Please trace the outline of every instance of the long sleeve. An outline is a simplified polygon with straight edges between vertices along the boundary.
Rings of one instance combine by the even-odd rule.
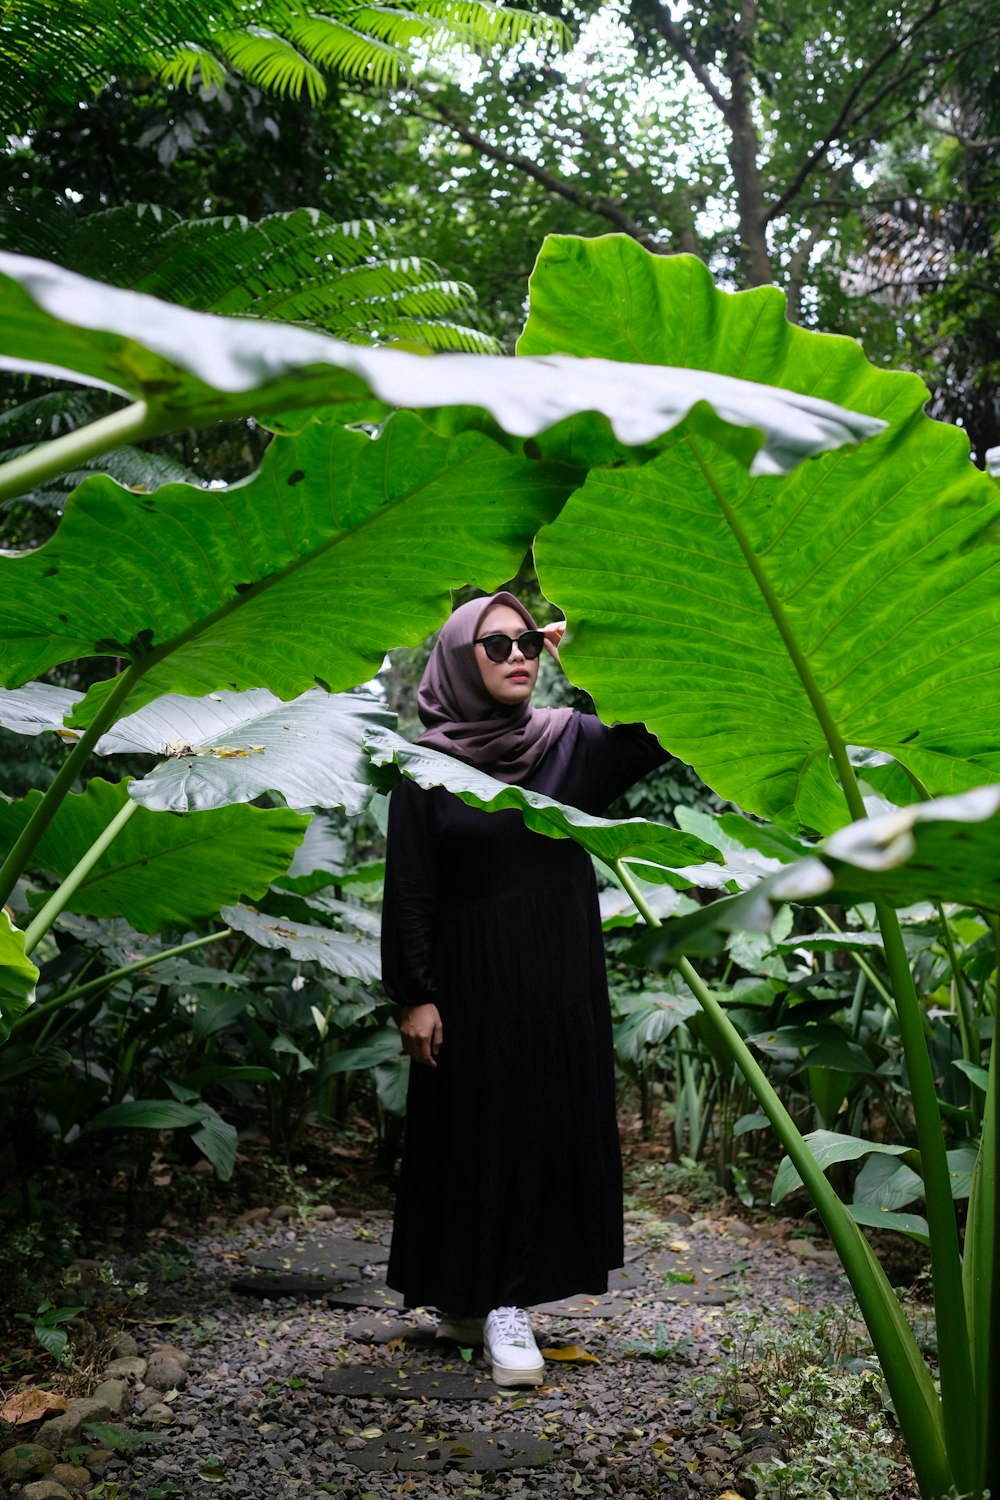
[[[583,800],[578,804],[601,816],[611,803],[641,778],[670,759],[653,734],[640,723],[607,726],[594,715],[581,715],[579,736],[572,749],[574,782],[585,790]]]
[[[388,826],[381,943],[384,988],[391,999],[402,1006],[438,1001],[433,969],[433,951],[436,890],[432,795],[404,779],[391,794]]]

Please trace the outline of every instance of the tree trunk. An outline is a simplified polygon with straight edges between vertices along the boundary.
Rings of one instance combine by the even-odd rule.
[[[724,68],[730,84],[730,93],[725,112],[730,138],[727,150],[733,173],[739,216],[740,258],[743,284],[748,287],[773,283],[773,279],[766,236],[767,215],[758,160],[759,142],[753,116],[752,85],[750,62],[756,19],[756,0],[741,0],[740,10],[732,31],[732,43]]]

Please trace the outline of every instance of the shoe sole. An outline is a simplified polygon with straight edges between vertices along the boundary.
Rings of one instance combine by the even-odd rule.
[[[544,1374],[544,1363],[532,1367],[524,1368],[506,1366],[492,1360],[492,1380],[499,1386],[507,1388],[518,1387],[535,1387],[543,1384]],[[487,1357],[490,1357],[487,1349]]]

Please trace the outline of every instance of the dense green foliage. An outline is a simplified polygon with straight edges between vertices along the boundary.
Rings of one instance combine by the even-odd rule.
[[[844,1261],[874,1336],[925,1497],[1000,1489],[990,1412],[996,1361],[993,1237],[997,1125],[989,1043],[996,1009],[998,760],[996,485],[971,467],[963,434],[927,420],[917,369],[931,377],[933,411],[968,428],[978,461],[996,440],[996,24],[969,0],[901,6],[888,33],[872,37],[870,8],[687,7],[579,5],[580,48],[564,58],[531,45],[457,70],[437,56],[391,96],[337,79],[394,78],[403,48],[421,36],[479,44],[533,24],[480,6],[393,7],[363,35],[343,6],[301,16],[278,0],[253,36],[236,28],[241,7],[114,9],[73,53],[62,12],[27,0],[8,11],[0,110],[9,129],[0,206],[2,247],[58,261],[96,281],[5,258],[0,359],[10,371],[0,428],[4,540],[39,549],[0,559],[0,721],[18,745],[0,814],[5,916],[0,928],[0,1088],[28,1201],[26,1120],[44,1120],[55,1170],[101,1139],[105,1162],[147,1169],[161,1140],[202,1151],[222,1178],[233,1172],[237,1121],[264,1114],[271,1142],[287,1153],[313,1110],[331,1117],[364,1079],[386,1138],[405,1084],[392,1017],[377,988],[377,860],[385,791],[401,773],[489,806],[516,805],[549,836],[578,838],[607,868],[619,1062],[644,1092],[667,1085],[677,1151],[713,1149],[721,1181],[752,1193],[740,1145],[770,1127],[788,1152],[774,1192],[805,1182]],[[461,772],[394,739],[380,696],[336,697],[378,671],[387,647],[412,651],[447,612],[450,589],[492,588],[517,574],[534,535],[541,589],[571,619],[566,668],[607,718],[644,718],[704,779],[702,806],[743,808],[714,818],[667,805],[672,826],[600,823]],[[931,1246],[941,1399],[856,1224],[890,1224]],[[487,301],[483,325],[510,343],[544,234],[518,361],[431,361],[364,348],[383,339],[476,350],[471,289]],[[622,933],[641,913],[656,931],[634,946],[631,978]],[[205,320],[203,311],[283,318],[298,327]],[[861,337],[867,349],[788,326],[792,322]],[[565,236],[611,228],[627,236],[588,244]],[[134,303],[116,284],[185,304]],[[50,390],[53,371],[90,389]],[[686,766],[661,785],[700,785]]]
[[[739,1068],[788,1152],[791,1168],[808,1188],[840,1253],[875,1342],[924,1495],[940,1500],[953,1484],[979,1496],[996,1464],[988,1433],[995,1093],[957,1105],[971,1144],[948,1152],[928,1034],[892,897],[992,904],[998,795],[993,785],[869,821],[855,762],[893,791],[905,771],[919,795],[997,778],[996,671],[978,658],[980,713],[972,742],[944,660],[996,628],[995,485],[970,465],[962,436],[923,417],[915,381],[871,370],[854,345],[789,328],[776,290],[720,294],[696,261],[649,257],[628,239],[551,243],[539,261],[521,359],[453,356],[430,363],[399,352],[355,350],[311,333],[184,313],[9,256],[3,261],[7,356],[24,369],[58,368],[131,395],[133,404],[5,465],[0,487],[9,496],[128,437],[254,409],[298,412],[249,481],[207,494],[180,485],[138,495],[95,476],[73,494],[53,542],[0,564],[7,582],[0,634],[12,723],[36,732],[64,716],[83,729],[46,794],[8,812],[3,888],[25,926],[3,930],[7,1086],[55,1063],[45,1036],[134,970],[121,962],[99,983],[66,969],[77,941],[55,937],[71,909],[96,915],[134,821],[138,800],[92,788],[106,812],[104,832],[76,862],[59,830],[74,777],[123,710],[150,706],[110,744],[180,760],[189,820],[218,820],[262,786],[289,795],[283,742],[301,705],[253,742],[254,712],[206,716],[178,695],[266,687],[289,699],[318,677],[325,691],[351,686],[394,643],[413,643],[446,614],[449,584],[498,585],[544,521],[537,557],[542,584],[574,622],[566,663],[608,717],[644,717],[720,791],[776,824],[700,822],[697,834],[595,822],[390,739],[377,715],[343,716],[350,771],[331,797],[345,807],[363,780],[382,791],[400,771],[488,806],[517,805],[548,836],[579,838],[613,873],[652,928],[662,921],[639,876],[717,890],[734,882],[747,891],[672,918],[640,947],[645,965],[673,967],[707,1016],[713,1049]],[[769,930],[773,905],[855,902],[860,888],[873,906],[917,1137],[889,1151],[845,1131],[803,1139],[748,1042],[739,996],[714,994],[683,952],[718,947],[718,929]],[[280,1056],[327,1082],[360,1065],[389,1065],[396,1040],[382,1027],[316,1062],[264,994],[219,1002],[255,1050],[188,1064],[161,1097],[86,1098],[85,1130],[186,1128],[223,1175],[232,1169],[232,1128],[198,1092],[208,1080],[281,1088]],[[316,895],[349,877],[319,842],[288,887],[272,865],[239,877],[246,893],[271,883],[267,914],[229,903],[222,918],[249,938],[352,981],[370,976],[364,908]],[[899,1218],[931,1246],[941,1397],[856,1222],[870,1216],[871,1180],[850,1213],[826,1181],[825,1161],[883,1156],[900,1206],[915,1195],[892,1161],[916,1173],[927,1219]],[[870,1073],[857,1013],[841,1054],[825,1020],[772,991],[768,1007],[788,1049],[804,1052],[819,1118],[836,1118],[840,1106],[822,1071]],[[857,641],[859,671],[877,648],[889,651],[865,689],[873,703],[891,661],[908,733],[837,693]],[[118,675],[68,700],[24,679],[84,654],[117,656]],[[965,1080],[983,1086],[981,1021],[967,991],[959,1017]],[[135,874],[133,922],[154,931],[179,921],[176,907]],[[744,689],[743,712],[725,718],[726,693],[747,656],[767,673]],[[785,918],[770,939],[729,951],[753,970],[790,935]],[[382,420],[375,439],[340,422],[391,403],[415,407]],[[919,607],[901,617],[879,590],[902,579]],[[40,1004],[29,993],[35,959],[56,963]],[[953,1198],[971,1187],[963,1267]],[[850,638],[823,654],[837,611],[850,617]],[[938,509],[914,485],[926,470],[948,503]],[[272,754],[276,770],[249,778],[240,761]],[[319,1037],[328,1038],[334,1010],[310,1005]],[[877,568],[854,539],[878,529]],[[381,1081],[383,1104],[398,1098],[398,1072]],[[896,870],[913,855],[912,878],[900,894]],[[320,799],[307,776],[292,800]],[[310,631],[291,636],[291,618],[309,618]],[[586,299],[589,329],[570,313]],[[469,462],[490,472],[470,487]],[[131,1067],[109,1074],[126,1091]],[[108,529],[128,547],[101,547]],[[200,718],[210,735],[185,739]]]

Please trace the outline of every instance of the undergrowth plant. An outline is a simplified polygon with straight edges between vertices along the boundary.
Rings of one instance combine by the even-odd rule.
[[[736,1312],[728,1318],[721,1340],[724,1356],[711,1373],[697,1380],[703,1395],[743,1421],[752,1415],[770,1428],[782,1455],[748,1465],[757,1495],[773,1500],[874,1500],[891,1493],[899,1478],[898,1440],[885,1407],[882,1377],[864,1329],[842,1308],[826,1308],[815,1312],[799,1306],[778,1319]]]

